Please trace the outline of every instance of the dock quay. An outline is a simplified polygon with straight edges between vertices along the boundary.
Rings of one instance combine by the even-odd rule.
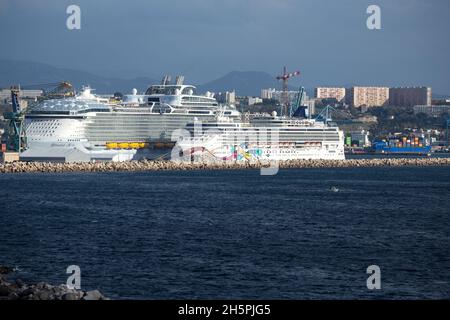
[[[49,173],[76,172],[122,172],[145,171],[176,170],[221,170],[244,169],[258,169],[269,166],[269,163],[259,162],[246,162],[242,161],[230,162],[193,162],[195,163],[184,162],[162,161],[163,160],[153,161],[143,160],[141,161],[114,162],[53,163],[51,162],[16,162],[0,164],[0,173],[32,173],[45,172]],[[275,162],[270,165],[277,166],[281,169],[306,168],[335,168],[368,167],[394,167],[417,166],[450,166],[450,158],[388,158],[384,159],[357,159],[335,160],[291,160]]]

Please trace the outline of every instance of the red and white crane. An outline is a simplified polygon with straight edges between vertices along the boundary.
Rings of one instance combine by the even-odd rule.
[[[288,107],[290,103],[288,93],[288,80],[293,77],[298,76],[300,75],[300,71],[297,71],[289,73],[288,74],[287,69],[285,65],[283,69],[283,74],[280,75],[276,77],[277,80],[281,80],[282,82],[282,90],[281,103],[284,108],[284,115],[287,116],[288,114]]]

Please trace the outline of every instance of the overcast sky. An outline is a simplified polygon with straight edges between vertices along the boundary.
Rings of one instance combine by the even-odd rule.
[[[208,0],[125,0],[0,0],[0,29],[1,43],[0,58],[37,61],[57,66],[84,70],[103,75],[129,78],[146,76],[159,79],[163,73],[184,74],[191,82],[200,83],[214,79],[230,71],[265,71],[276,75],[285,64],[292,70],[300,69],[302,75],[297,82],[309,87],[319,85],[429,85],[437,93],[450,93],[450,0]],[[75,3],[81,7],[81,30],[67,30],[66,25],[66,7]],[[367,8],[371,3],[381,6],[381,30],[369,30],[366,26]]]

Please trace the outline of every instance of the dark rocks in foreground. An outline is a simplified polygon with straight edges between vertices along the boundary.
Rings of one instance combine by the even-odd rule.
[[[198,170],[251,169],[258,169],[269,166],[269,163],[259,162],[248,162],[244,161],[234,162],[227,161],[203,162],[194,162],[150,161],[145,160],[141,161],[115,162],[62,163],[30,162],[17,162],[0,164],[0,173],[31,172],[90,172],[147,171],[170,170]],[[383,159],[358,159],[336,160],[291,160],[275,162],[271,164],[283,169],[290,168],[337,168],[360,167],[377,167],[386,166],[391,167],[414,166],[450,166],[450,158],[387,158]]]
[[[27,284],[19,279],[12,282],[7,281],[1,273],[9,273],[8,270],[0,270],[8,272],[0,272],[0,300],[110,300],[104,296],[97,290],[85,291],[70,289],[65,285],[54,286],[46,283],[41,282],[36,284]]]
[[[7,274],[11,273],[15,271],[14,268],[4,266],[0,266],[0,278],[2,274]]]

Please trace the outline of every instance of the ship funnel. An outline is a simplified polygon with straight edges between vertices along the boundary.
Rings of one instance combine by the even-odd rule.
[[[162,80],[161,83],[161,85],[169,85],[171,80],[171,76],[169,75],[165,75]]]
[[[306,106],[299,106],[292,116],[292,117],[305,118],[305,119],[307,118],[306,111],[309,108]]]
[[[177,75],[176,78],[176,85],[183,85],[184,81],[184,76],[181,75]]]

